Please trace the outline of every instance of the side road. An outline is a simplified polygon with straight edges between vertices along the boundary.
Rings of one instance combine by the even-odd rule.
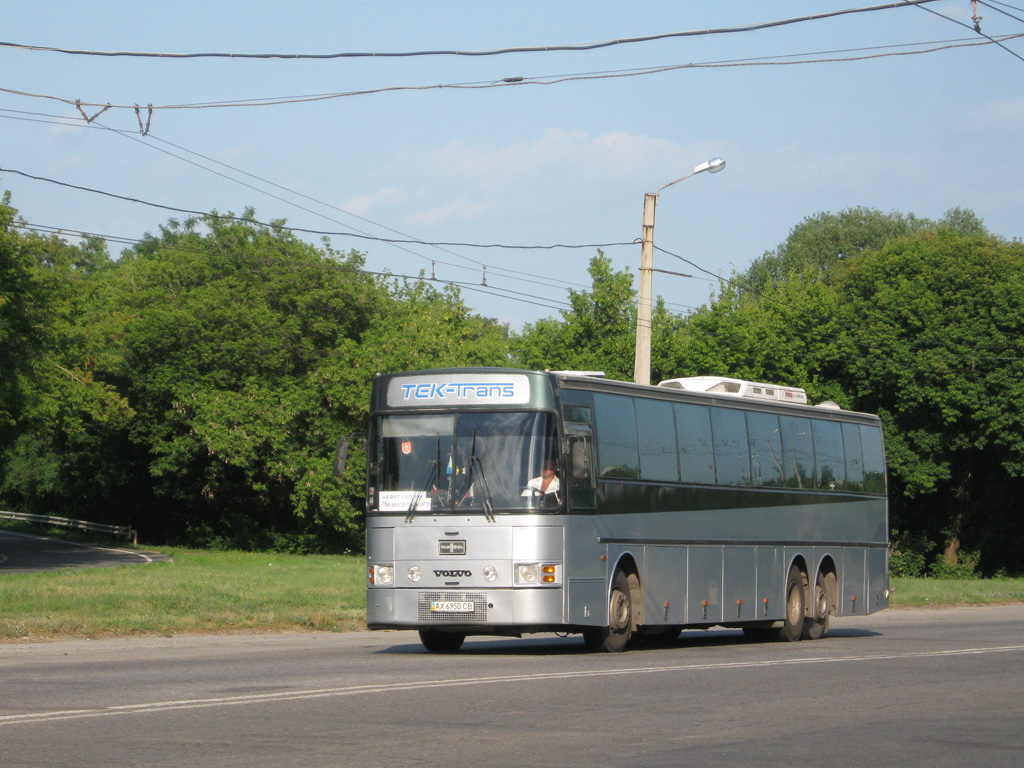
[[[157,552],[122,549],[83,544],[44,536],[6,531],[0,531],[0,574],[52,570],[60,568],[107,567],[170,560],[168,556]]]

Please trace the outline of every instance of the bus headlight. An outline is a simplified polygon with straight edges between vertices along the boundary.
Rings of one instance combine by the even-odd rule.
[[[524,584],[534,584],[538,582],[539,576],[539,567],[536,565],[529,565],[521,564],[517,566],[517,582]]]
[[[414,565],[408,569],[407,575],[409,580],[413,582],[418,582],[421,578],[423,574],[422,568],[418,566]]]
[[[391,585],[394,579],[394,567],[391,565],[372,565],[369,569],[368,577],[371,585],[380,585],[384,586]]]
[[[483,570],[483,577],[485,581],[489,582],[493,582],[496,580],[498,573],[497,569],[493,566],[486,566]]]

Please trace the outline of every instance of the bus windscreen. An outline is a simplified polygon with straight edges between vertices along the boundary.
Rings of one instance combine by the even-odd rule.
[[[553,512],[561,508],[563,499],[554,420],[550,414],[535,412],[474,412],[416,415],[392,415],[380,417],[377,432],[379,441],[377,477],[377,512],[417,514],[421,513],[476,512],[489,515],[500,512]]]

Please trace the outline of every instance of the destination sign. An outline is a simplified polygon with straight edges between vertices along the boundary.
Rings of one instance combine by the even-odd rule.
[[[530,397],[529,377],[519,374],[450,374],[448,375],[408,376],[396,377],[389,382],[387,397],[388,406],[396,407],[476,405],[480,404],[517,405],[528,404]]]

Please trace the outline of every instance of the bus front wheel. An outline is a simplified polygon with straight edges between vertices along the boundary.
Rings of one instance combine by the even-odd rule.
[[[460,649],[465,639],[466,635],[462,633],[446,632],[430,629],[421,629],[419,632],[421,642],[426,649],[432,653],[455,653]]]
[[[620,652],[624,650],[631,636],[633,616],[631,593],[629,579],[621,569],[615,573],[609,599],[609,622],[607,627],[586,628],[583,633],[585,644],[589,650],[604,652]]]

